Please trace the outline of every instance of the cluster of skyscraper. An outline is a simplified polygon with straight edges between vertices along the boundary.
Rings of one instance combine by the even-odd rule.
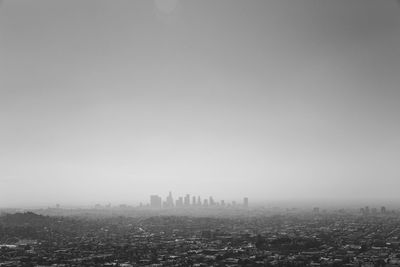
[[[203,199],[199,196],[190,196],[190,194],[186,194],[184,197],[180,196],[174,201],[171,191],[164,202],[161,197],[157,195],[150,195],[150,207],[155,208],[163,208],[161,207],[168,208],[177,207],[200,206],[206,207],[211,206],[239,206],[247,208],[248,206],[248,198],[246,197],[243,198],[243,204],[237,204],[234,200],[230,203],[226,203],[222,200],[218,202],[214,200],[212,196]]]
[[[373,214],[377,214],[378,212],[377,208],[371,208],[371,210],[369,206],[367,206],[363,208],[360,208],[360,212],[365,215]],[[383,205],[380,209],[381,214],[386,214],[387,212],[385,205],[384,207]]]

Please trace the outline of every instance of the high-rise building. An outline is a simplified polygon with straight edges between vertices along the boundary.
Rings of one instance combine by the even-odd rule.
[[[157,195],[151,195],[150,198],[150,206],[153,208],[161,208],[162,204],[162,198]]]
[[[197,198],[197,204],[201,206],[202,202],[201,203],[201,199],[199,195]]]
[[[384,214],[386,213],[386,208],[387,207],[383,206],[381,208],[381,213]]]
[[[212,196],[210,196],[209,199],[209,205],[213,206],[215,204],[214,200]]]
[[[221,206],[225,206],[225,201],[223,200],[220,201],[221,205]]]
[[[365,209],[365,213],[367,214],[371,213],[370,212],[369,206],[366,206]]]
[[[166,199],[165,206],[168,207],[173,207],[174,205],[173,196],[172,198],[172,194],[170,191],[169,194]]]
[[[175,203],[176,202],[175,206],[177,207],[181,207],[183,204],[183,202],[182,197],[180,197],[177,199],[176,199]]]
[[[176,206],[179,207],[183,206],[183,197],[179,197],[177,201],[177,202]]]
[[[184,204],[185,206],[189,206],[190,204],[190,195],[188,194],[187,193],[184,199]]]
[[[209,199],[204,199],[203,204],[203,206],[208,206],[209,205],[208,200]]]
[[[192,204],[193,206],[196,205],[196,198],[194,195],[192,198]]]
[[[246,209],[248,206],[248,197],[244,197],[243,201],[243,205]]]

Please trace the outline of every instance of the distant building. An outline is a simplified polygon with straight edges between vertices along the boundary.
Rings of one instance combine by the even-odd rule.
[[[381,213],[384,214],[387,212],[386,208],[387,207],[383,206],[381,208]]]
[[[196,198],[194,195],[192,198],[192,205],[196,205]]]
[[[184,204],[185,206],[189,206],[190,204],[190,195],[188,194],[187,193],[184,199]]]
[[[220,201],[221,206],[225,206],[225,201],[223,200]]]
[[[200,205],[202,204],[200,196],[198,196],[197,199],[197,204]]]
[[[162,198],[157,195],[151,195],[150,198],[150,207],[155,208],[161,208],[162,206]]]
[[[365,214],[369,214],[370,212],[369,206],[366,206],[364,210]]]
[[[243,201],[243,205],[246,209],[248,206],[248,197],[244,197]]]
[[[179,207],[183,206],[183,199],[184,198],[180,197],[176,200],[176,206]]]
[[[172,198],[172,194],[170,191],[169,194],[166,199],[165,203],[165,207],[173,207],[174,205],[173,196]]]
[[[216,205],[215,204],[214,200],[212,196],[210,196],[209,199],[209,205],[214,206],[212,205]]]

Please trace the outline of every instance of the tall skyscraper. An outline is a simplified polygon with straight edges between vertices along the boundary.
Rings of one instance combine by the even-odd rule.
[[[150,198],[150,206],[153,208],[161,208],[162,206],[162,198],[157,195],[151,195]]]
[[[244,197],[243,201],[243,205],[246,209],[248,206],[248,197]]]
[[[166,199],[166,203],[165,206],[168,207],[173,207],[174,205],[173,196],[172,198],[172,194],[170,191],[169,194]]]
[[[195,206],[196,204],[196,198],[194,195],[192,198],[192,205]]]
[[[183,199],[184,198],[180,197],[176,200],[176,207],[180,207],[183,206]]]
[[[179,197],[178,201],[179,205],[176,205],[180,207],[183,206],[183,197]]]
[[[211,195],[209,198],[209,205],[213,206],[215,204],[214,201],[213,197]]]
[[[366,206],[365,208],[365,212],[366,214],[370,214],[370,210],[369,206]]]
[[[384,214],[386,213],[386,208],[387,207],[383,206],[381,208],[381,213]]]
[[[189,206],[190,204],[190,195],[188,194],[187,193],[184,199],[184,204],[185,206]]]

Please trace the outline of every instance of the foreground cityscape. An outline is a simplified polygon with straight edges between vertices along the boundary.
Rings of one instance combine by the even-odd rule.
[[[317,207],[306,210],[287,209],[283,210],[272,210],[261,207],[245,206],[249,200],[244,198],[244,203],[233,207],[214,204],[214,208],[197,209],[192,207],[197,212],[175,214],[173,209],[154,210],[154,205],[160,208],[160,199],[152,195],[149,204],[140,208],[116,207],[75,210],[69,210],[58,207],[32,211],[3,211],[0,217],[0,266],[196,266],[400,266],[400,212],[382,207],[376,208],[364,207],[357,210],[321,210]],[[192,205],[198,201],[188,204],[185,197],[182,201],[179,197],[175,204]],[[166,207],[171,204],[172,198],[167,198],[161,206]]]

